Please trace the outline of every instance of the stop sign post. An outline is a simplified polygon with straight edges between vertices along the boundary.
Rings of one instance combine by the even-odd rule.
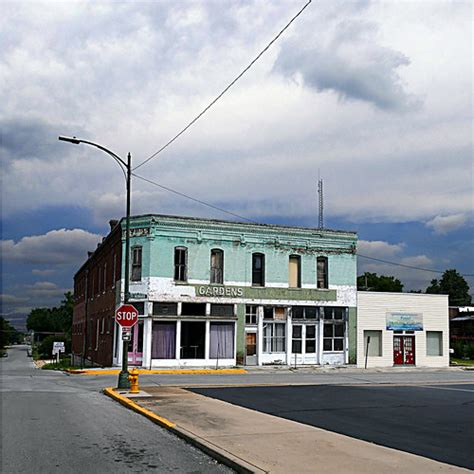
[[[123,328],[130,328],[134,326],[138,321],[138,311],[133,305],[129,304],[123,304],[117,309],[115,318],[117,323]]]

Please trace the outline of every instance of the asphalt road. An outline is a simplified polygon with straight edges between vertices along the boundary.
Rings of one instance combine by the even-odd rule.
[[[139,415],[126,409],[101,393],[96,384],[84,384],[84,379],[71,377],[59,372],[43,371],[34,368],[31,359],[27,357],[26,346],[14,346],[9,352],[9,357],[0,359],[1,437],[1,472],[5,474],[24,473],[120,473],[143,472],[209,473],[228,473],[232,471],[183,441]]]
[[[386,386],[381,385],[335,386],[328,385],[310,386],[216,388],[193,388],[193,392],[225,401],[233,404],[346,435],[466,468],[474,469],[474,383],[462,384],[413,386]]]

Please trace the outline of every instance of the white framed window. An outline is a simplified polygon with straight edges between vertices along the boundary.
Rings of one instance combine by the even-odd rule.
[[[442,335],[442,331],[426,331],[426,356],[443,356],[443,348],[442,344],[443,340]]]
[[[345,328],[345,322],[347,315],[347,308],[339,307],[325,307],[323,310],[324,325],[323,336],[323,352],[341,352],[344,350]]]
[[[174,254],[174,280],[176,281],[187,282],[187,247],[176,247]]]
[[[293,325],[292,328],[292,353],[295,354],[301,354],[302,352],[303,337],[302,332],[302,325]]]
[[[258,306],[256,305],[246,305],[246,310],[245,321],[246,325],[256,325],[257,323],[257,316]]]
[[[317,288],[322,289],[327,289],[328,287],[328,258],[326,257],[318,257],[317,260]]]
[[[263,353],[280,353],[286,351],[285,323],[272,323],[268,322],[263,325]]]
[[[142,246],[135,246],[137,247],[132,247],[131,252],[131,278],[130,276],[131,281],[140,281],[142,277]]]
[[[220,249],[211,249],[210,276],[210,283],[215,284],[223,284],[224,276],[224,252]]]

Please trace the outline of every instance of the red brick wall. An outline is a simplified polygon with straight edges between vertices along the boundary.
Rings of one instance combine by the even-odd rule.
[[[79,358],[85,357],[87,365],[93,365],[108,366],[112,365],[115,308],[116,304],[116,293],[120,284],[121,272],[121,237],[120,226],[117,225],[100,245],[76,274],[74,278],[74,295],[75,303],[73,313],[72,346],[72,352],[77,362]],[[115,282],[113,277],[114,271],[114,255],[115,257]]]

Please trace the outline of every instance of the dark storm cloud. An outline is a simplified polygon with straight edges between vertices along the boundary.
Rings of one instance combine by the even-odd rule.
[[[337,24],[328,40],[322,40],[314,36],[309,47],[301,47],[301,36],[284,44],[274,67],[276,71],[288,76],[300,74],[305,84],[319,91],[335,91],[341,98],[365,101],[385,110],[405,109],[411,106],[417,105],[417,101],[406,92],[398,72],[398,67],[410,65],[410,59],[398,51],[378,45],[376,36],[378,30],[372,23],[356,20],[347,20]]]

